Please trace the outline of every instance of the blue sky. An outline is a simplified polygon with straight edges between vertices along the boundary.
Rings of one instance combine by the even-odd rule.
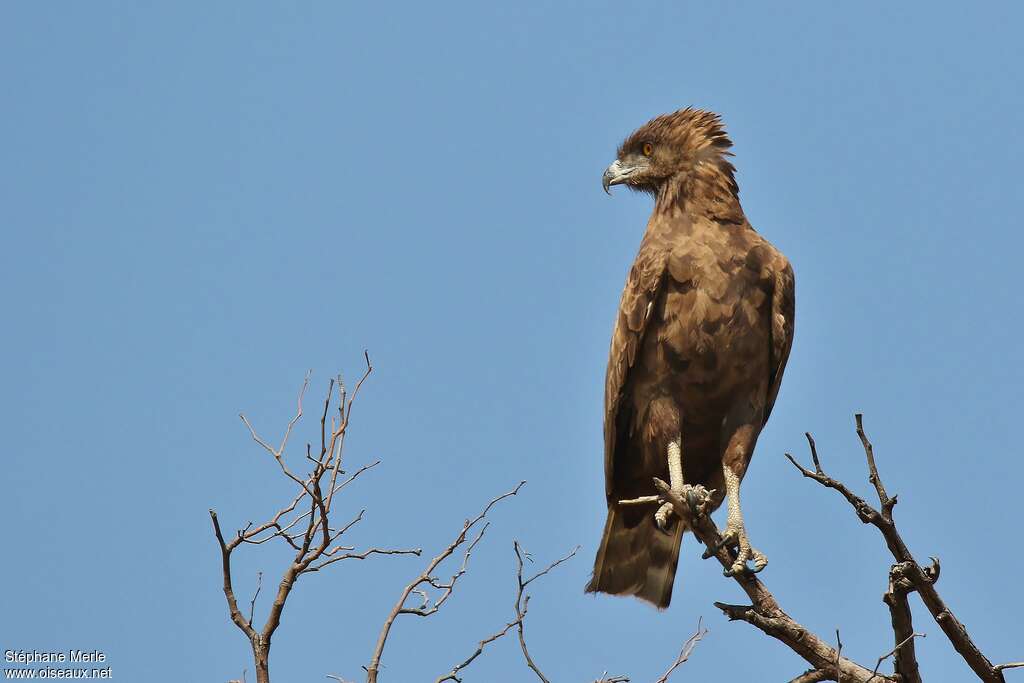
[[[526,478],[522,496],[501,507],[448,609],[428,621],[400,621],[388,647],[382,681],[432,680],[510,618],[514,589],[513,537],[543,561],[582,543],[581,555],[536,585],[527,627],[534,657],[552,681],[592,680],[605,670],[651,681],[667,667],[701,615],[711,631],[674,680],[788,680],[806,667],[795,655],[743,624],[729,624],[711,604],[744,598],[686,539],[672,607],[662,614],[634,601],[582,595],[604,519],[601,431],[603,374],[614,311],[650,207],[644,196],[601,193],[600,176],[622,138],[653,115],[691,104],[722,112],[734,141],[743,205],[753,225],[789,255],[797,274],[797,334],[782,392],[745,482],[744,506],[752,539],[772,560],[764,578],[789,614],[824,636],[841,629],[845,655],[871,663],[893,645],[882,596],[890,560],[880,539],[836,495],[798,477],[782,452],[807,456],[802,432],[813,431],[828,471],[869,492],[852,416],[862,410],[904,534],[918,558],[942,557],[941,593],[993,661],[1023,658],[1020,524],[1020,260],[1021,58],[1019,5],[761,3],[414,3],[22,3],[0,7],[3,152],[0,167],[3,463],[0,649],[102,649],[118,681],[225,681],[252,667],[247,643],[227,618],[207,509],[215,506],[228,529],[272,513],[289,494],[272,462],[250,440],[236,414],[243,410],[267,437],[281,434],[306,369],[314,369],[314,396],[334,372],[355,379],[367,348],[377,368],[358,404],[347,448],[348,463],[385,462],[349,493],[341,511],[368,510],[352,540],[367,545],[440,547],[482,503]],[[423,560],[380,558],[304,578],[290,600],[270,658],[275,681],[359,679],[386,611]],[[928,681],[964,681],[970,674],[915,599],[921,666]],[[472,665],[467,681],[530,680],[511,638]],[[237,560],[238,591],[249,596],[260,568],[274,586],[288,555],[266,547]]]

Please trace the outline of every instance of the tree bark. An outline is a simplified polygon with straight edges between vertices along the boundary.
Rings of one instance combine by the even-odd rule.
[[[269,644],[259,644],[254,642],[252,647],[257,683],[270,683],[269,670]]]

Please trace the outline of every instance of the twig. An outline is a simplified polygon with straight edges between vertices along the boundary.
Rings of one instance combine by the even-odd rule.
[[[502,637],[517,624],[518,620],[506,624],[504,628],[490,636],[480,641],[476,650],[465,660],[461,663],[454,666],[450,672],[439,677],[435,681],[435,683],[441,683],[451,680],[459,683],[462,679],[457,676],[458,672],[467,667],[478,657],[483,653],[485,646]]]
[[[524,621],[528,608],[530,596],[525,593],[526,587],[535,580],[545,575],[556,567],[572,558],[581,549],[578,545],[565,556],[551,563],[544,569],[538,572],[528,579],[523,579],[524,558],[530,559],[529,553],[524,550],[517,540],[513,542],[514,550],[517,561],[517,591],[515,603],[515,609],[517,617],[516,622],[519,643],[527,665],[543,683],[550,683],[534,662],[529,652],[525,641],[524,630]]]
[[[839,629],[836,629],[836,639],[837,643],[835,669],[835,679],[837,683],[841,683],[841,673],[839,663],[841,656],[843,645],[840,637],[840,633]],[[876,672],[872,672],[872,676],[873,678]]]
[[[526,482],[522,481],[512,490],[492,499],[475,518],[466,521],[456,538],[439,554],[432,559],[424,571],[412,580],[404,589],[382,626],[370,663],[365,667],[367,672],[367,683],[376,683],[382,656],[389,634],[396,618],[401,614],[413,614],[423,617],[427,617],[437,612],[452,593],[456,582],[465,572],[472,550],[481,539],[487,527],[486,523],[474,540],[470,542],[464,554],[462,564],[457,572],[445,583],[440,582],[433,574],[438,566],[466,542],[469,533],[478,523],[484,519],[494,505],[507,498],[516,495]],[[420,587],[425,585],[442,591],[441,596],[430,607],[428,594]],[[408,599],[414,592],[423,596],[423,605],[418,608],[405,607]]]
[[[877,675],[878,669],[885,660],[897,654],[900,649],[912,642],[914,638],[921,637],[926,637],[926,634],[920,633],[912,633],[889,652],[879,657],[872,672],[872,679],[869,679],[868,683],[870,683]]]
[[[676,669],[688,660],[696,644],[708,633],[707,629],[702,627],[702,618],[699,618],[695,633],[685,642],[676,660],[670,667],[655,683],[667,683],[668,679]]]
[[[255,603],[261,590],[262,584],[262,573],[261,571],[257,573],[257,587],[252,598],[250,605],[250,612],[248,622],[251,626],[253,622],[254,614],[254,609]]]
[[[295,415],[288,423],[280,445],[276,450],[263,439],[259,437],[255,429],[244,414],[240,414],[239,416],[248,429],[253,440],[270,453],[278,464],[283,473],[310,493],[306,487],[306,483],[291,472],[283,460],[283,454],[294,426],[303,415],[303,397],[309,385],[310,373],[307,372],[297,400],[297,411]]]
[[[1024,661],[1019,662],[1015,662],[1003,664],[998,665],[994,667],[997,671],[1002,671],[1008,669],[1016,668],[1020,668],[1024,667]]]
[[[896,496],[890,498],[879,475],[874,456],[873,447],[866,434],[863,427],[863,417],[861,413],[855,414],[856,431],[864,449],[869,470],[869,482],[874,485],[882,508],[882,514],[887,518],[891,519],[891,513],[898,500]]]
[[[453,593],[457,581],[466,573],[471,555],[477,545],[482,539],[490,525],[489,521],[483,525],[473,541],[469,543],[463,554],[463,560],[459,568],[450,578],[447,582],[442,582],[435,577],[429,575],[423,583],[441,591],[440,596],[435,599],[433,604],[428,607],[430,599],[425,591],[414,591],[423,595],[424,601],[420,607],[411,608],[405,607],[400,610],[400,614],[411,614],[422,617],[429,617],[438,611]]]
[[[420,556],[423,550],[419,548],[411,549],[391,549],[371,548],[361,552],[355,552],[338,555],[317,565],[310,566],[304,571],[309,572],[314,572],[319,571],[325,567],[336,562],[348,559],[352,559],[363,560],[372,555],[411,555]]]

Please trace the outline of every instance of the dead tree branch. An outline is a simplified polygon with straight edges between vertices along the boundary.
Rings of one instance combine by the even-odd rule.
[[[911,588],[909,581],[903,576],[906,566],[902,563],[893,565],[890,569],[888,588],[882,599],[889,608],[892,628],[896,646],[890,654],[894,656],[894,673],[900,675],[903,683],[922,683],[915,651],[912,613],[909,606],[908,593]],[[938,575],[938,565],[936,561],[935,575]],[[879,665],[884,658],[879,658]]]
[[[529,604],[530,596],[526,592],[527,587],[576,555],[581,546],[577,546],[564,556],[551,562],[543,569],[538,571],[528,578],[524,578],[525,563],[534,561],[531,556],[516,539],[513,544],[516,561],[516,578],[515,619],[498,631],[479,642],[476,650],[465,660],[452,668],[449,672],[438,677],[434,683],[444,683],[449,680],[461,683],[462,679],[458,676],[459,672],[467,667],[481,655],[487,645],[501,638],[514,628],[518,630],[519,642],[526,664],[543,683],[548,683],[548,679],[541,671],[531,656],[525,641],[524,626]],[[668,670],[654,683],[667,683],[673,672],[689,659],[696,645],[708,632],[699,618],[695,633],[683,645],[679,654]],[[608,677],[606,672],[594,683],[629,683],[630,679],[626,676],[616,676]]]
[[[350,395],[340,378],[329,381],[319,423],[319,448],[307,442],[303,460],[311,470],[301,476],[287,457],[288,444],[304,412],[303,401],[309,386],[309,374],[305,377],[297,399],[297,407],[276,447],[262,437],[245,414],[240,416],[252,439],[272,457],[277,470],[298,489],[285,506],[261,523],[249,522],[229,536],[224,533],[217,512],[211,508],[209,512],[220,554],[224,595],[232,622],[245,634],[253,653],[257,683],[269,683],[269,656],[272,639],[281,623],[282,612],[299,578],[306,574],[318,572],[344,560],[363,560],[375,555],[421,555],[421,549],[373,548],[359,549],[342,541],[344,536],[364,518],[365,509],[341,522],[336,522],[335,495],[381,461],[370,462],[348,475],[343,469],[343,446],[356,396],[372,370],[368,356],[366,369]],[[376,683],[386,642],[396,619],[403,613],[426,618],[438,612],[450,599],[460,578],[467,573],[470,557],[490,525],[486,518],[496,504],[519,493],[525,482],[520,482],[515,488],[490,500],[477,516],[465,522],[454,540],[428,563],[427,567],[406,586],[383,624],[367,672],[367,683]],[[276,540],[290,548],[293,557],[284,570],[262,627],[256,624],[257,603],[262,593],[263,573],[257,573],[257,583],[245,614],[236,597],[232,567],[233,553],[244,545],[262,545]],[[475,651],[436,682],[460,681],[459,673],[482,655],[488,645],[516,629],[525,661],[543,683],[548,683],[526,647],[524,624],[530,602],[527,587],[576,555],[578,547],[529,577],[524,576],[525,563],[533,560],[517,541],[513,546],[517,560],[515,618],[498,631],[480,641]],[[699,631],[687,641],[675,662],[658,683],[663,683],[689,656],[695,644],[707,631]],[[436,574],[439,566],[462,549],[462,560],[453,573],[443,579]],[[600,683],[627,683],[627,676],[603,677]],[[343,682],[336,673],[326,677]]]
[[[803,467],[787,452],[786,457],[804,476],[838,492],[849,502],[861,521],[878,529],[896,561],[890,569],[888,589],[883,598],[889,608],[894,637],[894,649],[879,657],[872,671],[842,656],[842,645],[837,633],[837,644],[834,648],[787,615],[762,582],[751,572],[733,574],[734,578],[751,600],[751,605],[714,604],[733,620],[743,620],[783,643],[814,667],[792,681],[840,680],[849,683],[920,683],[921,679],[913,640],[925,634],[915,633],[907,595],[916,591],[937,623],[956,650],[980,679],[988,683],[1005,683],[1002,672],[1008,666],[995,666],[984,656],[934,588],[941,570],[938,559],[925,568],[917,563],[897,530],[892,513],[899,499],[889,495],[879,473],[872,445],[864,430],[862,416],[856,414],[856,430],[865,454],[870,482],[878,498],[879,508],[874,508],[844,484],[828,476],[823,470],[813,437],[807,434],[814,470]],[[665,482],[654,479],[661,498],[671,503],[679,515],[688,518],[697,538],[707,547],[704,558],[715,557],[728,572],[734,560],[734,550],[723,546],[718,529],[705,513],[711,494],[702,491],[694,508],[675,494]],[[894,674],[887,676],[877,672],[888,657],[894,657]]]
[[[542,673],[533,660],[526,645],[524,631],[524,621],[530,597],[525,591],[526,587],[535,580],[544,576],[556,567],[572,558],[581,547],[577,546],[565,556],[551,563],[545,568],[527,579],[523,579],[524,559],[532,561],[530,554],[524,550],[517,540],[513,545],[517,562],[517,591],[515,605],[515,609],[517,617],[516,624],[520,646],[527,665],[543,683],[549,683],[548,679]]]
[[[256,669],[256,683],[269,683],[269,651],[286,603],[299,578],[345,560],[364,560],[376,555],[420,555],[422,550],[374,547],[359,549],[343,540],[346,534],[363,520],[364,511],[338,519],[334,504],[337,494],[380,461],[369,463],[348,474],[342,469],[343,445],[356,395],[372,370],[368,357],[366,369],[350,395],[341,380],[330,380],[320,416],[319,448],[306,444],[304,459],[310,472],[300,475],[285,455],[289,440],[303,415],[303,400],[310,382],[307,374],[299,392],[296,411],[277,446],[264,439],[244,415],[240,416],[254,441],[274,459],[274,469],[297,487],[289,502],[263,523],[249,523],[226,537],[215,509],[209,512],[221,558],[223,589],[231,620],[250,642]],[[834,647],[789,616],[754,571],[731,572],[738,554],[735,545],[724,543],[720,531],[708,514],[712,493],[699,487],[684,500],[661,479],[653,479],[658,493],[632,502],[669,502],[705,547],[704,558],[715,558],[749,598],[750,605],[714,604],[731,620],[742,620],[780,641],[812,667],[790,682],[840,681],[844,683],[922,683],[914,642],[925,635],[915,631],[909,595],[916,592],[942,632],[978,678],[986,683],[1005,683],[1004,670],[1024,667],[1024,661],[992,665],[936,591],[941,565],[936,558],[921,566],[910,552],[892,517],[899,497],[889,495],[878,469],[873,447],[864,430],[862,416],[856,414],[856,429],[866,460],[868,479],[878,499],[877,508],[825,472],[812,435],[807,434],[813,470],[804,467],[787,452],[786,456],[803,476],[840,493],[861,521],[877,528],[894,559],[883,600],[888,608],[893,634],[893,648],[878,658],[872,670],[844,656],[838,630]],[[488,513],[502,500],[517,495],[526,482],[520,482],[515,488],[490,500],[474,518],[465,521],[456,537],[403,590],[384,621],[367,669],[366,683],[377,683],[383,652],[396,619],[404,614],[427,618],[438,612],[452,596],[459,581],[467,572],[471,556],[489,528]],[[293,551],[292,559],[285,568],[262,627],[255,623],[256,606],[262,591],[261,571],[246,614],[236,596],[231,563],[234,551],[243,545],[261,545],[277,539]],[[477,643],[475,651],[434,682],[461,681],[460,674],[483,654],[488,646],[515,630],[524,661],[540,683],[550,683],[528,650],[524,626],[530,603],[529,586],[575,556],[579,547],[527,577],[525,564],[534,560],[518,541],[514,541],[516,575],[515,618]],[[686,662],[707,631],[699,620],[696,631],[683,645],[669,669],[654,683],[666,683],[674,672]],[[450,575],[438,576],[439,566],[461,551],[461,561]],[[596,683],[628,683],[629,677],[603,675]],[[893,674],[878,673],[889,658],[893,660]]]
[[[514,627],[518,628],[520,633],[520,639],[527,661],[531,663],[531,667],[537,672],[525,648],[525,643],[522,638],[522,630],[527,611],[528,596],[524,597],[523,592],[526,586],[533,581],[545,575],[559,565],[573,557],[578,551],[580,547],[575,547],[569,554],[551,563],[543,570],[524,581],[522,574],[524,557],[530,558],[529,554],[524,551],[518,541],[514,541],[513,545],[517,559],[517,581],[516,618],[507,624],[499,631],[479,642],[477,648],[472,655],[461,663],[453,667],[451,671],[437,678],[434,683],[443,683],[447,681],[462,682],[457,673],[467,667],[478,657],[482,654],[485,646],[504,636]]]
[[[491,643],[507,634],[518,622],[518,620],[507,624],[499,631],[480,641],[479,642],[476,650],[466,659],[462,662],[454,666],[451,671],[438,677],[434,683],[443,683],[446,681],[456,681],[456,683],[461,683],[462,679],[458,677],[458,672],[467,667],[478,657],[483,654],[484,648]]]
[[[702,619],[699,617],[695,633],[684,643],[676,660],[670,667],[655,683],[666,683],[674,671],[680,666],[688,660],[697,643],[708,633],[707,629],[702,627]]]
[[[753,572],[734,573],[732,577],[746,593],[752,605],[735,605],[716,602],[716,606],[731,620],[743,620],[784,644],[819,671],[837,672],[846,683],[865,683],[873,676],[870,670],[844,657],[833,647],[786,614],[773,595]],[[689,504],[672,491],[667,483],[655,477],[654,482],[661,496],[668,501],[682,518],[687,519],[698,540],[706,546],[704,557],[717,559],[727,574],[735,561],[736,551],[721,544],[721,533],[706,511],[711,495],[703,491],[703,499],[692,512]],[[887,683],[895,683],[891,677],[879,679]]]
[[[904,648],[911,644],[916,637],[926,637],[926,634],[920,633],[912,633],[899,643],[889,652],[879,657],[872,672],[873,678],[869,679],[869,683],[876,677],[878,669],[885,660],[892,656],[897,655],[901,648]]]
[[[1024,668],[1024,661],[1020,662],[1015,662],[998,665],[994,668],[999,671],[1015,668]]]
[[[318,571],[331,564],[346,559],[364,559],[372,555],[420,555],[420,549],[388,549],[374,548],[357,552],[354,547],[337,543],[342,536],[362,519],[362,511],[350,522],[337,528],[330,523],[335,494],[363,472],[375,466],[377,462],[364,466],[340,484],[336,482],[342,471],[343,444],[355,399],[360,387],[373,370],[366,354],[366,368],[350,397],[340,379],[329,382],[320,421],[320,445],[315,457],[311,445],[307,443],[305,457],[313,469],[303,477],[296,475],[286,462],[286,448],[295,427],[303,415],[303,399],[309,385],[308,372],[299,393],[296,412],[287,424],[281,442],[276,448],[260,436],[245,415],[240,416],[254,441],[271,455],[283,475],[298,486],[299,490],[289,504],[261,524],[248,523],[228,540],[224,536],[216,511],[209,510],[221,556],[223,587],[231,619],[250,641],[255,664],[257,683],[269,683],[269,653],[273,636],[280,624],[282,612],[296,582],[304,574]],[[278,538],[294,551],[293,559],[284,571],[264,624],[258,631],[254,624],[255,607],[262,585],[262,572],[251,601],[248,618],[243,615],[234,593],[231,563],[232,553],[242,544],[259,545]],[[336,396],[336,412],[331,414],[331,405]],[[304,512],[294,514],[301,504]],[[330,429],[326,428],[330,414]]]
[[[813,438],[807,434],[815,469],[811,471],[801,465],[790,455],[785,455],[802,475],[840,493],[850,504],[861,521],[878,529],[896,562],[889,575],[897,574],[895,589],[886,593],[886,601],[890,608],[896,642],[907,641],[904,648],[897,647],[896,665],[898,674],[908,681],[920,681],[913,648],[913,639],[906,640],[913,633],[909,609],[903,594],[912,591],[917,593],[935,621],[957,651],[980,680],[990,683],[1004,683],[1002,669],[992,664],[973,641],[964,626],[955,616],[940,596],[935,586],[939,573],[939,563],[934,558],[931,567],[922,567],[908,549],[897,528],[892,515],[893,509],[898,501],[896,496],[889,497],[878,471],[872,445],[864,430],[862,414],[855,415],[856,429],[866,457],[870,481],[878,497],[880,509],[876,509],[842,483],[827,475],[821,467]]]
[[[489,522],[483,524],[473,540],[469,542],[463,554],[463,560],[457,571],[446,581],[442,581],[433,574],[438,566],[448,558],[461,546],[466,543],[470,533],[486,516],[494,505],[505,499],[516,495],[525,484],[523,480],[512,490],[492,499],[475,518],[466,521],[456,538],[439,554],[433,558],[424,571],[411,581],[405,588],[383,624],[371,661],[367,667],[367,683],[376,683],[381,660],[388,636],[397,617],[402,614],[410,614],[422,617],[428,617],[436,613],[451,596],[457,581],[465,574],[472,551],[482,538],[488,527]],[[417,607],[407,607],[409,597],[415,593],[422,597],[422,603]],[[432,588],[440,593],[432,599],[426,590]]]

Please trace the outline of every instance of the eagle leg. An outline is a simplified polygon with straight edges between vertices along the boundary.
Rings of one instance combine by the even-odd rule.
[[[668,442],[667,453],[670,489],[675,493],[682,494],[684,483],[682,470],[681,437]],[[655,522],[659,529],[664,532],[669,533],[668,521],[673,509],[672,503],[665,501],[655,513]]]
[[[654,515],[657,528],[670,536],[675,532],[671,529],[670,521],[674,515],[682,518],[699,516],[707,514],[715,490],[708,491],[703,485],[689,485],[684,483],[682,471],[681,438],[668,443],[668,466],[670,483],[666,485],[661,479],[655,477],[654,482],[659,487],[667,487],[672,493],[677,501],[681,500],[684,508],[680,509],[663,495],[659,494],[619,500],[619,506],[631,506],[657,504],[658,508]]]
[[[727,526],[717,546],[738,546],[737,556],[732,567],[724,572],[727,576],[737,575],[747,570],[747,562],[752,560],[754,564],[754,573],[761,572],[767,565],[768,561],[766,556],[751,545],[745,527],[742,515],[739,496],[740,478],[728,465],[723,464],[723,472],[728,503],[728,513]]]
[[[669,442],[667,450],[667,454],[669,477],[669,486],[672,492],[685,501],[689,505],[691,515],[701,514],[708,497],[708,493],[703,486],[685,485],[682,468],[681,437]],[[655,522],[659,529],[666,533],[673,533],[669,527],[669,521],[673,513],[680,514],[674,508],[673,503],[660,499],[661,504],[655,514]]]

